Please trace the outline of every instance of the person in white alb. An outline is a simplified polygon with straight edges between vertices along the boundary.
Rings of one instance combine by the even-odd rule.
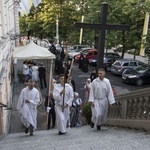
[[[70,107],[72,104],[72,103],[74,96],[73,89],[69,84],[65,83],[65,89],[64,86],[64,75],[60,75],[59,78],[59,82],[61,83],[55,84],[54,83],[53,97],[55,100],[55,106],[56,120],[57,128],[59,133],[57,134],[62,135],[66,133],[67,120],[68,122],[69,117]],[[64,97],[64,105],[63,102],[63,95]]]
[[[40,101],[39,95],[39,91],[34,87],[35,83],[35,82],[30,79],[28,82],[28,86],[24,88],[21,92],[19,97],[18,102],[17,108],[19,112],[21,115],[21,121],[25,127],[25,132],[27,135],[29,129],[30,131],[30,135],[33,135],[33,131],[37,128],[37,106]]]
[[[98,71],[98,77],[95,79],[93,81],[91,85],[90,93],[89,97],[89,101],[87,101],[91,103],[92,114],[91,123],[92,124],[90,124],[93,129],[95,125],[96,127],[97,125],[97,130],[101,130],[101,125],[104,124],[107,118],[108,107],[109,103],[111,107],[115,102],[115,101],[112,89],[110,82],[106,77],[105,79],[105,70],[102,68],[101,67]]]
[[[23,73],[22,71],[23,77],[23,81],[25,84],[28,80],[29,68],[26,60],[25,62],[24,60],[23,65]]]
[[[39,79],[39,73],[38,68],[39,68],[36,64],[35,62],[32,67],[32,80],[36,81],[36,83]]]
[[[90,90],[91,86],[91,80],[92,79],[88,78],[85,85],[84,84],[85,94],[85,101],[88,101],[89,99]]]

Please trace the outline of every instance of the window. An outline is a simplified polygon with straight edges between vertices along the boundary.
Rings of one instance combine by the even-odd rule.
[[[142,62],[138,62],[138,65],[142,66],[141,65],[143,66],[145,64]]]
[[[121,63],[117,61],[114,63],[114,65],[119,66],[121,66]]]
[[[89,56],[93,55],[92,52],[89,52],[88,54]]]
[[[74,46],[73,49],[77,49],[77,46]]]
[[[129,66],[129,63],[127,62],[122,65],[124,66]]]
[[[147,74],[150,75],[150,70],[149,71],[148,69]]]
[[[130,62],[130,66],[137,66],[137,63],[135,62]]]

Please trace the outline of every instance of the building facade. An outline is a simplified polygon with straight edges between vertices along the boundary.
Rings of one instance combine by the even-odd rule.
[[[19,40],[16,40],[19,34],[18,12],[17,9],[18,4],[18,0],[0,0],[0,138],[3,137],[9,133],[10,125],[11,111],[12,110],[8,108],[11,108],[13,91],[13,63],[12,54],[15,46],[17,45]]]

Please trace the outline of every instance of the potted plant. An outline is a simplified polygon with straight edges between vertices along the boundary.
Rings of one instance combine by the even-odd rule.
[[[83,103],[81,107],[82,113],[82,114],[86,119],[86,121],[89,125],[91,121],[92,112],[91,114],[91,104],[87,102]]]

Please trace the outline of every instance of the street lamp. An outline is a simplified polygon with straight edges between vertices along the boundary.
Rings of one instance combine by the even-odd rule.
[[[56,21],[56,43],[59,44],[59,19],[57,14]]]

